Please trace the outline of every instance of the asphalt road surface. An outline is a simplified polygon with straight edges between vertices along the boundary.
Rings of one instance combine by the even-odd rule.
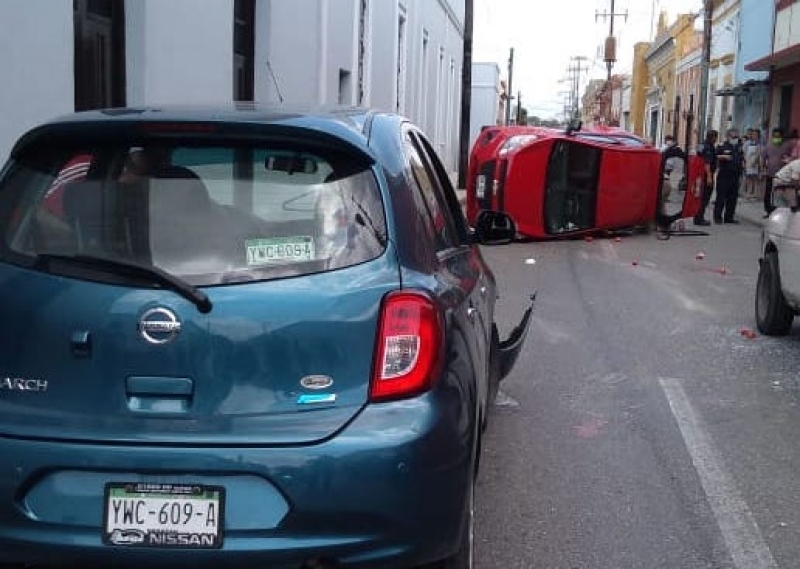
[[[759,569],[800,567],[800,411],[798,407],[800,356],[800,317],[788,338],[749,337],[755,328],[753,309],[761,229],[751,224],[711,226],[706,236],[682,236],[663,241],[650,234],[553,242],[517,243],[483,250],[500,283],[499,325],[506,334],[519,316],[529,293],[538,292],[537,306],[525,349],[511,375],[504,382],[485,437],[477,499],[477,568],[482,569],[691,569],[708,568]]]

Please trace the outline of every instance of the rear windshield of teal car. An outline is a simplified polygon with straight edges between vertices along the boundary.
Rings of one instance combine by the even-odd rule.
[[[334,270],[369,261],[383,254],[386,243],[386,227],[383,207],[372,167],[366,160],[349,159],[340,152],[271,145],[266,148],[146,145],[113,148],[53,149],[32,153],[9,165],[0,183],[0,224],[4,240],[2,256],[5,260],[34,259],[40,255],[86,255],[156,267],[195,285],[212,285],[289,277]]]

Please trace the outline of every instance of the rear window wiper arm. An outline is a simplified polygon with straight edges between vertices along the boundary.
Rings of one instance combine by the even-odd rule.
[[[175,292],[194,303],[199,311],[204,314],[209,313],[212,308],[212,303],[205,293],[183,280],[156,267],[142,265],[134,263],[82,254],[74,255],[38,254],[36,260],[37,266],[54,261],[70,264],[76,264],[109,271],[121,276],[128,276],[141,279],[146,279]]]

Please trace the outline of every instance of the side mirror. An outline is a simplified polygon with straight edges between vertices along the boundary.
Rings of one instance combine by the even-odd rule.
[[[513,242],[516,237],[516,227],[511,216],[504,212],[489,210],[484,210],[479,213],[476,221],[474,233],[475,241],[483,245],[505,244]]]

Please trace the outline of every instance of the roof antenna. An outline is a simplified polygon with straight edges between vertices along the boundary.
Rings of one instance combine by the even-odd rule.
[[[266,63],[269,72],[272,78],[280,103],[283,103],[284,101],[276,76],[269,60],[268,59]]]

